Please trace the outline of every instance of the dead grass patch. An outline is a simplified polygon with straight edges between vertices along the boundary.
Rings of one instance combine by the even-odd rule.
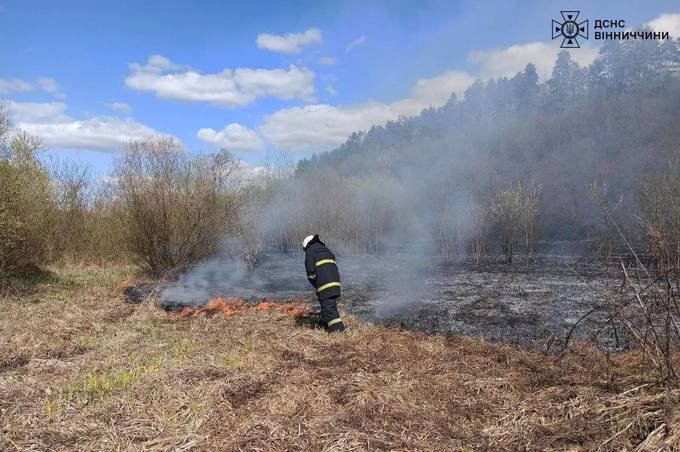
[[[128,306],[113,285],[83,282],[68,285],[44,285],[37,293],[11,296],[3,301],[6,314],[0,321],[0,383],[1,449],[54,450],[168,449],[229,450],[596,450],[656,450],[680,447],[680,390],[666,390],[639,376],[641,361],[636,353],[621,354],[607,360],[590,348],[578,344],[561,358],[463,337],[445,337],[364,325],[347,315],[348,333],[330,336],[323,331],[297,327],[292,316],[282,312],[252,309],[234,316],[200,316],[180,321],[149,303]],[[46,297],[49,301],[27,304],[24,297]]]

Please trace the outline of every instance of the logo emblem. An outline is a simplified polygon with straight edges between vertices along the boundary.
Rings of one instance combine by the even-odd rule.
[[[581,11],[560,11],[563,21],[564,22],[559,22],[553,19],[551,28],[553,40],[559,37],[563,38],[560,48],[580,48],[577,38],[580,37],[588,39],[588,19],[579,23],[576,21]]]

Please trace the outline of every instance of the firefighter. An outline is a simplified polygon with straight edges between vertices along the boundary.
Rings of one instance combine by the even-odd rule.
[[[303,249],[305,253],[305,266],[308,280],[316,290],[317,297],[321,307],[321,321],[325,329],[330,332],[343,332],[345,328],[337,309],[337,301],[341,293],[341,285],[338,268],[333,254],[320,240],[318,235],[309,235],[303,241]]]

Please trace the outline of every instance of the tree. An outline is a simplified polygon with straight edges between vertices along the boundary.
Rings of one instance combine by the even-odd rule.
[[[524,72],[516,74],[511,80],[515,104],[519,110],[523,110],[533,107],[535,103],[539,89],[538,88],[538,77],[535,66],[531,63],[528,63],[525,68]]]
[[[558,55],[552,74],[552,78],[547,81],[549,104],[551,109],[561,109],[565,106],[573,103],[584,94],[585,82],[584,74],[577,63],[572,60],[569,51],[563,50]]]

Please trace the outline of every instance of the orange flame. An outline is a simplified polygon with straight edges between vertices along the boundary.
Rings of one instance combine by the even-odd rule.
[[[264,300],[254,306],[250,306],[245,300],[238,298],[228,298],[218,297],[212,299],[204,306],[200,308],[184,307],[177,316],[183,319],[204,315],[209,316],[219,313],[228,316],[239,314],[254,309],[258,311],[265,311],[274,310],[288,314],[295,318],[307,315],[310,309],[309,304],[299,301],[295,301],[286,303]]]

